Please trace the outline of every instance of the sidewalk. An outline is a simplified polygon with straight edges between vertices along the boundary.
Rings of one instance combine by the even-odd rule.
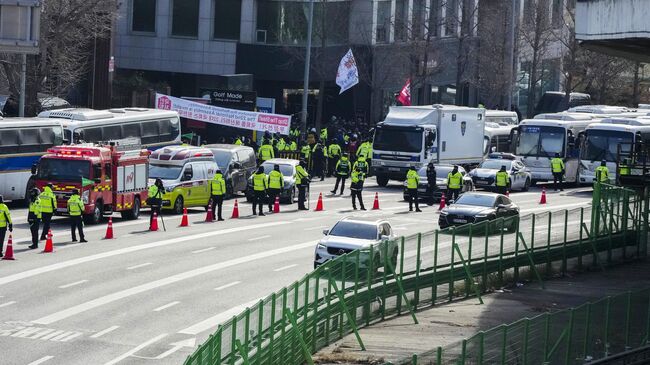
[[[386,361],[397,362],[407,359],[414,353],[420,353],[431,350],[439,346],[444,347],[471,336],[481,330],[486,330],[504,323],[509,323],[525,317],[532,317],[547,311],[553,311],[577,306],[583,303],[629,290],[650,287],[650,261],[645,261],[611,267],[604,272],[600,271],[585,272],[544,282],[547,290],[542,290],[537,282],[530,282],[518,287],[483,295],[484,304],[480,305],[477,298],[454,302],[423,310],[417,313],[419,324],[415,325],[409,314],[382,322],[360,330],[360,335],[368,351],[361,351],[354,335],[350,335],[318,352],[314,357],[315,362],[323,364],[381,364]]]

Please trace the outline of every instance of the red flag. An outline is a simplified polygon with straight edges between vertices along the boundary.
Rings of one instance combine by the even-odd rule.
[[[407,79],[407,80],[405,84],[400,92],[398,97],[397,98],[398,101],[404,106],[410,106],[411,104],[410,80],[411,79]]]

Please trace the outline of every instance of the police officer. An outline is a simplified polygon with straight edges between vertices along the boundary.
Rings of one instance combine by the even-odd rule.
[[[324,142],[327,141],[328,137],[328,131],[327,126],[322,126],[322,127],[320,131],[320,140]]]
[[[427,194],[429,197],[429,201],[428,205],[434,205],[434,191],[437,185],[437,173],[433,162],[429,162],[426,172],[427,180]]]
[[[287,145],[287,144],[283,137],[279,136],[276,143],[276,148],[278,152],[284,152]]]
[[[289,151],[294,152],[296,152],[298,150],[298,146],[296,140],[294,139],[292,139],[290,144],[287,145]]]
[[[362,169],[358,166],[352,171],[351,178],[351,185],[350,189],[352,193],[352,205],[354,210],[357,210],[355,200],[358,199],[361,210],[366,210],[363,203],[362,196],[363,187],[365,175]]]
[[[406,176],[408,194],[409,202],[409,211],[413,211],[413,204],[415,203],[416,212],[422,212],[419,208],[418,185],[419,187],[420,178],[418,174],[415,166],[411,166]]]
[[[40,194],[39,199],[41,203],[42,220],[43,224],[43,229],[39,240],[45,240],[47,234],[50,229],[50,225],[52,217],[57,205],[56,201],[56,197],[52,191],[53,183],[48,183],[44,188],[43,192]]]
[[[450,202],[453,201],[455,202],[459,195],[462,189],[463,183],[462,174],[458,170],[458,166],[454,164],[452,171],[448,173],[447,180],[447,184],[448,198]]]
[[[510,185],[510,177],[507,171],[506,170],[506,166],[502,164],[501,168],[496,174],[495,184],[496,188],[496,192],[500,194],[506,194],[507,189]]]
[[[304,141],[300,151],[301,155],[301,159],[305,161],[306,163],[305,169],[306,168],[309,166],[309,163],[311,155],[311,148],[308,143],[305,142]]]
[[[263,162],[271,159],[274,158],[274,149],[269,139],[265,139],[262,146],[259,148],[258,153],[258,159]]]
[[[0,195],[0,257],[2,257],[3,248],[5,236],[8,228],[9,232],[13,232],[13,226],[10,212],[6,204],[4,203],[2,195]]]
[[[305,206],[306,194],[310,181],[310,178],[306,168],[307,163],[302,159],[297,167],[296,165],[295,178],[296,184],[299,190],[298,205],[298,210],[308,210]]]
[[[40,222],[42,217],[41,208],[41,203],[39,197],[39,191],[37,188],[33,188],[30,192],[30,199],[28,215],[27,219],[29,224],[32,240],[32,245],[29,246],[30,249],[35,249],[38,247],[39,231]]]
[[[162,197],[164,189],[162,181],[160,178],[155,180],[154,184],[149,187],[148,192],[148,196],[147,203],[150,207],[150,223],[149,230],[153,222],[154,212],[156,215],[160,215],[162,202]]]
[[[222,208],[223,204],[224,196],[227,192],[225,179],[223,177],[222,171],[218,169],[210,183],[210,191],[212,203],[212,218],[217,217],[217,221],[223,221],[222,214]],[[217,211],[217,215],[215,217],[215,210]]]
[[[619,179],[619,185],[621,185],[620,180],[621,177],[623,176],[630,175],[630,171],[629,162],[627,158],[625,159],[624,159],[622,163],[619,164],[619,171],[618,175]]]
[[[608,169],[606,165],[606,160],[602,160],[604,161],[601,161],[601,165],[595,169],[596,181],[599,183],[608,183],[609,181],[609,173]]]
[[[268,211],[271,212],[276,198],[280,198],[281,191],[284,184],[284,177],[280,170],[280,166],[276,163],[273,170],[269,173],[268,178],[268,193],[269,197],[268,204]]]
[[[348,153],[344,153],[342,157],[338,161],[335,168],[336,181],[334,189],[330,192],[335,195],[338,188],[340,182],[341,184],[340,196],[342,195],[345,187],[346,180],[350,174],[351,170],[351,164],[348,157]]]
[[[358,156],[358,158],[356,162],[355,162],[353,166],[353,170],[356,170],[357,167],[361,169],[361,170],[364,174],[364,176],[368,174],[368,165],[364,156]]]
[[[244,144],[241,138],[242,137],[237,137],[235,143],[233,144],[238,145],[242,145]]]
[[[336,168],[338,161],[340,158],[342,149],[336,140],[331,140],[328,149],[328,164],[327,175],[329,178],[332,174],[336,175]]]
[[[554,185],[554,190],[558,192],[558,187],[563,192],[563,179],[565,171],[565,167],[564,163],[560,157],[560,153],[556,153],[554,158],[551,161],[551,168],[553,177]]]
[[[266,198],[268,187],[268,176],[265,174],[263,166],[259,166],[257,172],[253,176],[253,190],[254,195],[253,198],[253,215],[256,215],[256,207],[258,207],[259,212],[259,216],[264,216],[263,209],[263,205]]]
[[[84,204],[80,198],[78,189],[72,189],[72,194],[67,203],[67,209],[70,216],[71,222],[71,230],[72,242],[77,242],[76,235],[76,230],[80,231],[79,232],[80,242],[83,243],[87,242],[85,238],[83,230],[83,226],[82,215],[84,211]]]
[[[326,152],[321,144],[318,141],[314,146],[312,150],[312,164],[313,166],[312,173],[313,178],[317,176],[321,177],[321,181],[323,181],[325,176],[325,170]]]

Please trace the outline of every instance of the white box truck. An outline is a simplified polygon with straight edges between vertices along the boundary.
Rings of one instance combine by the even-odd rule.
[[[413,166],[419,168],[433,161],[437,164],[456,164],[466,166],[478,165],[483,159],[484,149],[485,109],[435,104],[426,106],[391,107],[385,119],[376,126],[374,135],[371,168],[380,186],[385,186],[390,179],[403,181],[409,168]]]

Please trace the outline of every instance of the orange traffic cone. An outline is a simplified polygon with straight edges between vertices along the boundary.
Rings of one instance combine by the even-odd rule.
[[[547,202],[546,195],[546,191],[544,186],[542,189],[542,193],[541,198],[539,204],[546,204]]]
[[[211,202],[208,206],[207,212],[205,220],[205,222],[213,222],[214,220],[214,218],[212,212],[212,206]]]
[[[187,208],[183,208],[183,214],[182,219],[180,225],[180,227],[185,227],[189,226],[187,211]]]
[[[374,210],[378,210],[380,209],[379,206],[378,192],[376,192],[372,209]]]
[[[152,222],[150,226],[150,231],[157,231],[158,229],[157,214],[155,211],[154,213]]]
[[[446,205],[446,200],[445,195],[443,192],[442,194],[439,207],[438,210],[442,210]]]
[[[53,251],[53,236],[51,230],[48,230],[48,232],[45,247],[43,251],[45,253],[52,253]]]
[[[235,219],[240,217],[239,216],[238,202],[236,199],[235,201],[232,214],[231,219]]]
[[[280,203],[279,198],[280,197],[276,196],[273,208],[273,213],[280,213]]]
[[[1,259],[4,260],[16,260],[14,259],[13,248],[13,244],[12,235],[10,232],[8,239],[7,247],[3,258]]]
[[[109,217],[108,224],[105,237],[103,238],[106,239],[112,239],[114,238],[113,233],[112,217]]]
[[[323,204],[322,197],[322,193],[319,193],[319,196],[316,207],[314,211],[323,211]]]

